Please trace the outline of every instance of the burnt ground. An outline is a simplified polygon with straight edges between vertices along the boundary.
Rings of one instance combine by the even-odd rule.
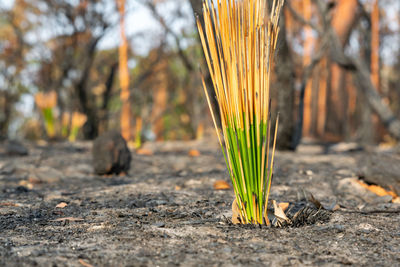
[[[213,183],[217,180],[229,180],[218,144],[214,141],[204,142],[147,144],[148,148],[154,151],[154,156],[133,155],[132,166],[128,176],[100,177],[92,174],[90,143],[75,144],[29,145],[30,155],[26,157],[0,157],[0,266],[211,266],[223,266],[240,265],[247,266],[270,265],[274,266],[303,265],[347,265],[400,266],[400,204],[391,203],[389,197],[379,197],[367,191],[355,181],[366,156],[371,153],[366,151],[325,153],[323,147],[304,145],[296,152],[277,152],[276,171],[270,198],[279,201],[296,201],[303,191],[310,192],[325,205],[339,204],[343,207],[332,214],[328,222],[294,228],[265,228],[231,225],[229,221],[233,192],[213,190]],[[202,154],[197,157],[188,157],[188,151],[193,148],[198,149]],[[55,207],[62,202],[68,203],[63,209]]]

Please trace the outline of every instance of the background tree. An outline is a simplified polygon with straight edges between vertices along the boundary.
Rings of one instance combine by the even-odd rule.
[[[29,18],[38,14],[38,9],[28,1],[22,0],[16,0],[12,8],[8,9],[4,9],[0,7],[0,139],[7,137],[9,126],[15,114],[15,105],[18,101],[22,93],[29,92],[23,79],[25,67],[28,61],[27,56],[31,48],[30,43],[26,40],[26,36],[32,31],[35,25]]]
[[[121,122],[121,133],[125,140],[130,141],[131,139],[131,110],[130,101],[129,80],[128,57],[128,44],[125,32],[125,0],[116,0],[119,14],[120,16],[120,33],[121,39],[119,49],[119,81],[121,89],[120,98],[121,98],[122,106],[120,124]]]
[[[202,16],[202,1],[154,0],[133,0],[125,3],[125,10],[117,9],[117,1],[95,0],[70,1],[16,0],[7,6],[1,1],[0,40],[0,135],[5,136],[11,129],[18,129],[18,122],[39,118],[21,103],[28,104],[34,93],[56,91],[58,99],[55,113],[59,116],[65,112],[79,111],[88,117],[82,137],[89,139],[110,128],[119,128],[121,117],[129,113],[142,120],[143,127],[142,136],[150,140],[191,139],[200,136],[212,126],[202,91],[199,66],[212,93],[212,82],[206,70],[195,23],[195,16]],[[400,6],[397,0],[309,0],[292,0],[285,3],[278,46],[276,71],[273,76],[273,106],[281,115],[278,143],[280,149],[294,149],[305,136],[310,140],[328,142],[346,141],[381,142],[397,136],[400,107],[399,78],[398,71],[400,52]],[[125,32],[124,44],[120,47],[116,37],[121,34],[121,29]],[[129,94],[128,101],[121,101],[121,87]],[[123,17],[127,20],[125,28],[119,26]],[[143,26],[143,20],[149,23],[149,29]],[[130,125],[128,133],[136,132]],[[119,63],[125,67],[118,72]],[[121,121],[132,123],[132,118]],[[146,14],[146,20],[141,19]]]

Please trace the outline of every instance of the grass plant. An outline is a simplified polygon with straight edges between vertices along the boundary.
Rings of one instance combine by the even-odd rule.
[[[43,116],[46,132],[49,138],[54,138],[56,133],[55,128],[54,108],[56,107],[57,103],[57,93],[53,91],[46,93],[40,92],[35,95],[35,102],[37,106],[41,111]]]
[[[272,9],[268,9],[268,1],[262,0],[203,0],[204,28],[199,18],[197,21],[200,37],[218,104],[219,112],[213,109],[205,83],[203,78],[203,85],[216,130],[232,181],[241,223],[246,224],[269,224],[267,213],[267,207],[273,172],[274,158],[278,124],[279,118],[276,119],[275,130],[272,135],[271,128],[270,79],[279,30],[278,24],[283,0],[272,0]],[[215,117],[220,113],[221,125],[217,125]]]
[[[62,114],[61,125],[61,135],[63,138],[67,138],[68,136],[70,126],[71,118],[71,113],[69,112],[65,112]]]
[[[139,149],[142,145],[142,141],[141,137],[142,133],[142,119],[141,117],[137,117],[136,120],[136,131],[134,145],[135,149]]]
[[[75,142],[76,140],[77,134],[78,136],[79,131],[86,122],[87,120],[87,116],[84,114],[77,112],[73,112],[72,116],[71,125],[71,130],[68,138],[70,142]]]

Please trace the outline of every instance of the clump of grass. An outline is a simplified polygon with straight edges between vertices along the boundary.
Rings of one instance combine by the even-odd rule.
[[[141,137],[142,131],[142,119],[141,117],[137,117],[136,122],[136,131],[134,145],[136,149],[139,149],[142,145],[142,141]]]
[[[44,121],[46,132],[49,138],[54,138],[56,133],[55,131],[55,127],[54,108],[56,107],[57,103],[57,93],[53,91],[46,93],[40,92],[35,95],[35,102],[37,106],[41,111],[44,119]]]
[[[222,129],[217,125],[215,117],[218,112],[213,110],[204,80],[203,84],[218,137],[228,168],[233,185],[241,223],[246,224],[269,224],[267,213],[267,207],[271,184],[278,124],[279,119],[277,118],[273,138],[271,134],[271,126],[270,81],[272,65],[276,47],[279,30],[278,23],[283,0],[273,0],[272,9],[268,12],[268,3],[264,0],[231,0],[213,1],[203,0],[204,30],[201,23],[197,20],[201,41],[212,80],[216,98],[218,103]]]
[[[78,136],[79,131],[86,122],[87,120],[87,116],[84,114],[78,112],[74,112],[72,115],[71,126],[71,130],[68,138],[70,142],[75,142],[76,140],[77,134]]]
[[[65,112],[62,114],[61,123],[61,135],[63,138],[67,138],[68,136],[70,126],[71,118],[71,113],[69,112]]]

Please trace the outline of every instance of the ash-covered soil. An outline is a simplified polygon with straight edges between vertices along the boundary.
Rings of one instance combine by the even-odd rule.
[[[315,265],[400,266],[400,204],[392,203],[390,197],[378,197],[355,182],[370,153],[374,153],[379,165],[379,153],[366,151],[325,153],[323,147],[302,145],[298,152],[278,152],[271,198],[280,201],[296,201],[303,191],[310,192],[325,205],[339,204],[342,208],[332,214],[328,222],[294,228],[266,228],[237,226],[229,223],[233,191],[215,191],[213,185],[216,180],[229,180],[222,155],[216,141],[152,143],[145,146],[154,152],[151,156],[133,154],[132,167],[127,176],[101,177],[93,174],[91,163],[91,143],[69,144],[61,143],[44,146],[28,145],[30,155],[25,157],[12,157],[0,156],[0,266],[233,266],[258,266],[262,265],[283,266]],[[188,156],[189,149],[197,149],[202,154],[197,157]],[[55,207],[62,202],[67,203],[66,207]],[[390,152],[394,159],[399,156],[394,152]]]

